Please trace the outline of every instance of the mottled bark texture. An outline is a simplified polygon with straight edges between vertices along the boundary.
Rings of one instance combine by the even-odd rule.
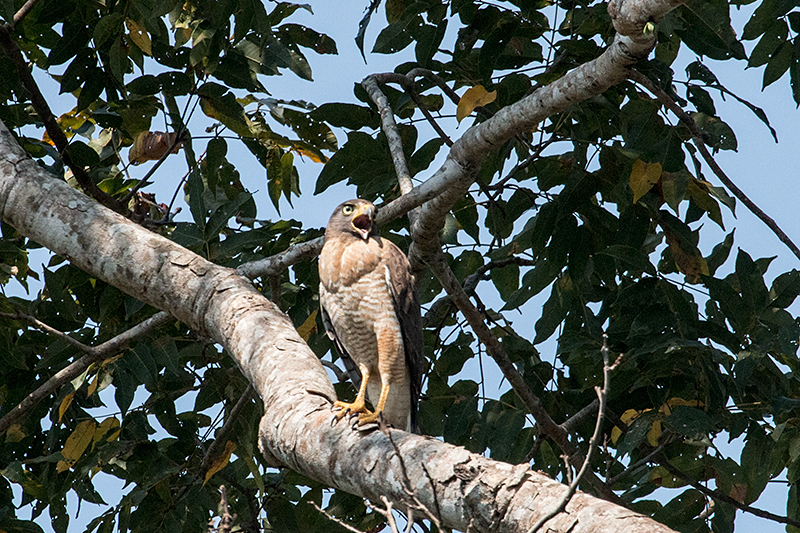
[[[7,129],[0,124],[0,217],[17,230],[73,262],[76,266],[145,302],[170,313],[190,327],[222,344],[239,364],[262,397],[266,411],[260,426],[262,451],[269,459],[330,485],[376,501],[385,495],[401,509],[409,503],[408,490],[448,528],[477,531],[524,532],[557,503],[566,487],[523,465],[516,466],[493,461],[431,438],[391,430],[397,452],[386,434],[353,432],[345,421],[331,425],[330,403],[335,399],[334,389],[318,359],[298,335],[289,319],[233,270],[215,265],[101,206],[47,173],[27,157]],[[648,52],[654,41],[642,32],[645,23],[666,13],[678,3],[668,0],[625,0],[609,5],[619,31],[628,32],[632,37],[618,36],[608,50],[598,58],[466,132],[434,177],[385,208],[378,221],[393,218],[422,205],[414,230],[415,246],[423,258],[430,254],[443,218],[455,201],[465,193],[483,156],[518,132],[530,130],[535,124],[585,98],[598,94],[627,76],[629,67]],[[648,518],[608,502],[578,492],[563,513],[546,523],[548,531],[594,532],[666,532],[670,530]],[[314,242],[295,255],[303,258],[313,253],[318,244]],[[277,263],[283,266],[291,263],[289,253]]]
[[[377,431],[366,435],[352,430],[345,421],[332,425],[331,403],[335,396],[333,388],[317,357],[300,338],[289,319],[247,282],[231,270],[213,264],[110,211],[50,175],[25,156],[8,130],[0,123],[0,217],[26,235],[72,261],[77,266],[152,305],[169,312],[193,328],[224,344],[264,399],[265,415],[261,424],[261,450],[273,463],[284,465],[343,490],[375,500],[385,495],[402,509],[408,500],[407,489],[448,527],[478,531],[523,531],[555,503],[566,488],[524,465],[515,466],[493,461],[436,440],[392,430],[391,434],[400,453],[399,457],[387,436]],[[605,501],[578,493],[566,512],[547,524],[554,531],[669,531],[665,526]]]

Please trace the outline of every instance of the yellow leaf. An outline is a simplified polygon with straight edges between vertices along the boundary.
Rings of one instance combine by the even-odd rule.
[[[93,442],[96,443],[108,435],[106,439],[109,442],[116,440],[119,436],[120,430],[120,421],[115,417],[109,417],[104,420],[98,425],[93,437]]]
[[[629,409],[624,412],[620,418],[622,422],[623,422],[627,425],[631,425],[631,423],[643,412],[633,409]]]
[[[9,443],[13,443],[21,441],[27,434],[22,430],[22,426],[19,424],[12,424],[6,432],[5,442]]]
[[[75,390],[65,396],[61,403],[59,407],[59,412],[58,419],[59,423],[62,419],[65,412],[70,405],[73,399],[75,394]]]
[[[89,384],[87,392],[87,396],[91,396],[96,391],[99,380],[99,373],[97,373]]]
[[[686,400],[682,398],[676,397],[672,397],[665,403],[666,409],[665,414],[671,414],[671,409],[677,406],[699,407],[703,406],[703,402],[699,400]]]
[[[497,96],[497,91],[487,92],[482,85],[477,85],[467,90],[462,96],[459,101],[457,108],[456,118],[459,123],[473,112],[478,107],[487,105],[495,100]]]
[[[211,477],[225,467],[229,462],[231,454],[236,448],[236,444],[231,441],[228,441],[222,454],[214,461],[205,475],[203,485],[205,485]]]
[[[318,312],[316,308],[307,318],[302,325],[297,328],[298,334],[302,337],[304,341],[308,341],[311,333],[315,332],[317,328],[316,319]]]
[[[622,431],[616,426],[612,427],[611,438],[613,444],[616,444],[619,438],[622,434]]]
[[[650,430],[647,435],[647,438],[650,445],[654,447],[658,446],[658,441],[662,432],[662,424],[660,419],[654,420]]]
[[[662,171],[662,167],[660,163],[646,163],[638,158],[633,164],[629,180],[629,185],[634,194],[633,201],[634,204],[651,189],[658,182],[661,177]]]
[[[66,440],[64,447],[61,453],[65,460],[57,462],[57,472],[62,472],[67,470],[74,465],[76,461],[80,458],[93,439],[96,427],[94,420],[86,420],[79,423],[75,429]]]
[[[699,208],[708,213],[708,216],[724,230],[724,224],[718,202],[711,196],[709,189],[710,183],[692,178],[688,183],[687,192],[692,199]]]
[[[295,146],[293,149],[299,154],[308,158],[316,163],[326,163],[328,158],[324,158],[324,156],[311,150],[304,148]]]
[[[146,30],[140,26],[134,21],[132,19],[126,18],[125,22],[129,32],[129,36],[131,40],[135,44],[148,56],[152,56],[152,46],[150,37]]]
[[[642,412],[635,409],[628,409],[622,414],[620,418],[622,422],[629,426],[633,423],[632,422],[642,414]],[[612,443],[616,444],[617,441],[622,434],[622,430],[615,426],[612,429],[611,437]]]

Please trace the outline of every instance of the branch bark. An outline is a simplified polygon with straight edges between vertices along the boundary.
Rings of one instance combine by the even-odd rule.
[[[168,311],[188,326],[222,344],[235,359],[264,401],[265,413],[260,425],[260,448],[267,459],[338,488],[379,502],[383,495],[399,509],[408,509],[406,488],[400,469],[401,458],[417,499],[429,509],[438,509],[441,525],[462,530],[511,532],[526,531],[568,489],[525,465],[513,466],[484,458],[438,440],[390,430],[396,449],[386,434],[377,431],[366,435],[352,431],[346,423],[331,425],[330,407],[336,394],[318,358],[300,338],[290,320],[232,269],[217,266],[103,207],[47,173],[27,157],[6,128],[0,124],[0,217],[20,232],[70,260],[80,268],[155,307]],[[553,531],[668,532],[668,527],[609,502],[580,493],[571,500],[566,512],[548,523]]]
[[[290,320],[233,270],[212,263],[98,205],[50,175],[27,158],[6,128],[0,125],[0,217],[22,233],[72,261],[76,266],[149,304],[169,312],[190,327],[224,345],[263,399],[265,413],[260,425],[260,447],[266,459],[343,490],[378,502],[384,497],[402,511],[409,508],[407,489],[401,470],[403,464],[417,500],[429,509],[437,509],[442,526],[464,530],[511,532],[526,531],[560,500],[567,488],[524,465],[514,466],[494,461],[433,439],[390,430],[392,439],[379,431],[367,435],[352,431],[346,423],[331,425],[330,407],[336,394],[319,360],[298,335]],[[677,0],[616,0],[608,5],[620,33],[602,55],[469,130],[454,144],[442,168],[432,178],[383,208],[378,222],[397,217],[422,204],[412,230],[414,254],[425,261],[441,253],[437,235],[450,208],[467,191],[483,158],[510,138],[578,102],[602,92],[627,77],[631,66],[650,51],[655,39],[642,31],[647,21],[656,20],[681,3]],[[565,511],[547,523],[550,530],[580,532],[669,532],[667,527],[610,502],[577,493]],[[287,257],[318,253],[317,243],[310,241],[299,252],[289,251],[273,263],[287,265]]]

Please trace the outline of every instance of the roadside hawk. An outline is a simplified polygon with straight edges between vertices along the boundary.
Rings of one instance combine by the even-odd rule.
[[[381,412],[386,423],[396,428],[417,432],[417,403],[420,394],[423,360],[422,324],[419,303],[408,259],[396,245],[380,236],[374,221],[375,205],[361,198],[342,203],[336,208],[327,225],[324,244],[319,258],[320,300],[323,322],[359,393],[353,403],[338,401],[333,405],[338,420],[349,414],[358,416],[358,426],[376,422]],[[376,410],[370,412],[365,404],[367,396]]]

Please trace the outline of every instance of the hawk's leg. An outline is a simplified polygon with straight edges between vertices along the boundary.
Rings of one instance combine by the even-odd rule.
[[[390,390],[390,385],[387,379],[383,379],[378,403],[374,412],[369,412],[368,410],[364,410],[361,414],[358,415],[358,425],[361,426],[372,423],[378,423],[380,416],[384,409]]]
[[[362,381],[355,401],[351,403],[339,401],[334,402],[332,409],[338,411],[334,417],[337,421],[349,414],[355,415],[372,414],[366,407],[365,400],[367,389],[367,385],[369,378],[369,369],[364,366],[360,366],[360,370],[362,375]]]

